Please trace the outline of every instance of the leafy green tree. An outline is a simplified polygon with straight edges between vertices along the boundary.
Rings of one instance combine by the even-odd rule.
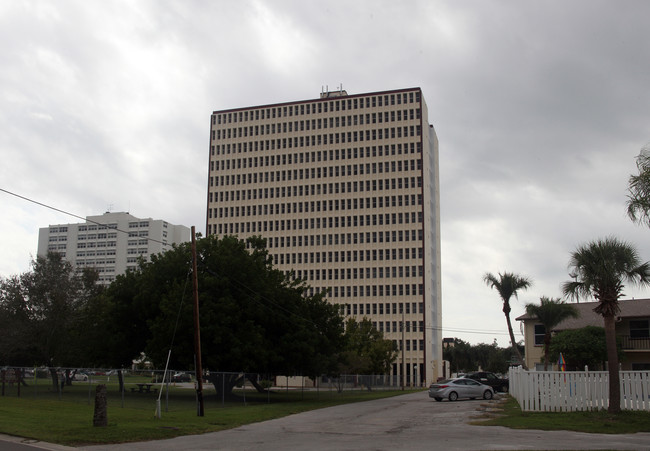
[[[19,276],[14,276],[0,279],[0,331],[0,365],[33,365],[36,353],[36,344],[30,339],[31,329],[31,314],[27,296]]]
[[[450,362],[450,368],[452,372],[460,373],[475,370],[477,369],[477,364],[474,360],[471,344],[459,338],[454,338],[453,344],[448,346],[443,349],[443,358]]]
[[[337,306],[328,303],[321,293],[306,297],[307,286],[300,281],[292,281],[282,272],[273,268],[272,261],[261,238],[255,237],[242,241],[230,236],[220,239],[211,236],[196,240],[203,368],[210,370],[215,387],[220,394],[223,385],[228,395],[244,373],[256,374],[313,375],[336,371],[336,357],[343,344],[343,322]],[[123,347],[121,358],[130,360],[144,350],[157,367],[163,367],[171,345],[170,368],[189,368],[194,366],[193,319],[190,272],[191,250],[189,242],[152,257],[150,262],[142,262],[138,270],[117,278],[107,292],[112,311],[112,326],[116,339],[112,346]],[[223,372],[230,372],[236,372],[222,380]]]
[[[559,298],[555,299],[544,296],[540,298],[540,304],[527,304],[525,308],[528,315],[535,317],[545,327],[544,344],[544,370],[547,371],[549,362],[549,349],[552,335],[552,330],[564,320],[570,318],[574,318],[578,317],[578,312],[575,307],[560,300]]]
[[[550,344],[549,349],[549,358],[557,361],[561,352],[566,362],[567,369],[572,370],[581,370],[586,366],[592,369],[598,369],[607,359],[607,351],[604,327],[587,326],[583,328],[563,331],[556,334]]]
[[[0,281],[0,322],[4,331],[12,331],[6,334],[0,334],[1,346],[0,355],[5,364],[22,365],[75,366],[85,363],[85,353],[87,342],[82,335],[89,301],[101,291],[96,285],[97,277],[96,272],[87,270],[79,273],[57,253],[50,253],[45,257],[38,257],[32,263],[30,271]]]
[[[636,160],[638,175],[631,175],[628,182],[628,190],[627,211],[628,215],[633,222],[646,225],[650,227],[650,142],[641,151]]]
[[[480,343],[471,347],[473,359],[483,371],[488,371],[498,373],[506,373],[509,365],[508,359],[510,348],[507,349],[499,348],[496,339],[492,344]]]
[[[455,337],[453,344],[443,349],[443,358],[450,362],[450,367],[453,372],[460,373],[475,371],[480,368],[486,371],[498,373],[506,373],[513,353],[512,348],[500,348],[495,340],[492,344],[488,344],[482,343],[473,345]]]
[[[594,298],[599,302],[594,311],[603,316],[606,336],[609,378],[609,403],[608,412],[615,413],[620,411],[620,400],[619,367],[616,346],[615,320],[620,308],[617,301],[623,294],[624,283],[642,286],[650,286],[650,262],[642,262],[636,249],[630,244],[612,237],[603,239],[599,239],[580,246],[571,254],[569,265],[570,274],[577,280],[563,283],[563,291],[566,296],[581,298]]]
[[[382,332],[378,331],[372,324],[370,320],[365,318],[359,322],[350,317],[346,322],[345,327],[345,349],[342,355],[342,359],[340,368],[341,373],[350,374],[386,374],[390,372],[391,365],[397,359],[397,351],[392,340],[385,339]]]
[[[503,274],[498,273],[498,277],[490,273],[486,273],[483,278],[484,282],[490,287],[497,290],[503,303],[502,310],[506,318],[507,326],[511,344],[522,367],[527,368],[515,340],[510,317],[511,308],[510,305],[510,300],[512,296],[518,297],[518,291],[527,289],[533,284],[529,278],[512,273],[504,272]]]

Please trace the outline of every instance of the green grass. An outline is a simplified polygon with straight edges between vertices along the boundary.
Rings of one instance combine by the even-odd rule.
[[[497,418],[481,421],[481,425],[503,426],[515,429],[562,430],[591,433],[626,434],[640,432],[650,432],[650,412],[644,411],[624,411],[618,414],[610,414],[605,411],[563,412],[522,412],[518,403],[514,398],[509,397],[503,405],[503,415]]]
[[[142,393],[131,393],[127,381],[127,393],[122,397],[112,378],[108,386],[108,427],[93,427],[94,401],[94,388],[90,401],[88,382],[75,382],[72,387],[65,387],[61,395],[44,382],[36,387],[23,387],[20,398],[13,392],[7,392],[5,397],[0,397],[0,433],[71,446],[165,439],[183,435],[213,432],[302,412],[336,405],[364,401],[403,394],[403,391],[348,391],[341,393],[334,391],[291,391],[279,390],[269,395],[249,391],[245,393],[246,404],[240,390],[236,400],[224,403],[216,398],[210,386],[204,387],[204,417],[198,417],[194,389],[171,387],[168,405],[164,394],[161,401],[161,419],[155,418],[157,395]]]

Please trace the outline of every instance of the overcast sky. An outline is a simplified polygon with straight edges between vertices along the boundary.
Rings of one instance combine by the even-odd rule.
[[[635,244],[644,260],[650,260],[650,230],[632,223],[625,214],[627,178],[636,171],[635,158],[650,138],[650,1],[620,1],[318,1],[296,0],[238,1],[23,1],[0,1],[0,188],[84,217],[112,210],[192,226],[204,234],[210,113],[215,110],[317,98],[324,86],[344,88],[351,94],[421,86],[440,144],[443,336],[507,346],[506,326],[498,295],[481,281],[485,272],[510,271],[531,277],[535,285],[513,302],[513,320],[541,296],[560,297],[560,284],[568,279],[568,254],[583,242],[611,235]],[[80,221],[0,191],[0,277],[25,272],[36,253],[39,227]],[[649,291],[627,288],[627,297],[650,297]]]

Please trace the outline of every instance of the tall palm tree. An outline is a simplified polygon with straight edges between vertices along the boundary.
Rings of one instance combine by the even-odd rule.
[[[503,306],[502,310],[505,315],[511,343],[518,359],[523,368],[528,369],[520,353],[515,340],[510,317],[511,308],[509,303],[512,296],[518,297],[518,290],[525,290],[531,286],[532,282],[529,278],[512,273],[504,272],[503,274],[499,273],[497,277],[490,273],[486,273],[483,278],[484,282],[490,287],[497,290],[503,302]]]
[[[548,371],[549,354],[549,350],[551,339],[551,333],[554,328],[567,318],[574,318],[578,317],[578,311],[573,305],[567,304],[559,299],[555,299],[542,296],[540,299],[540,304],[533,304],[531,303],[526,305],[526,312],[529,316],[536,317],[540,323],[544,326],[545,330],[544,339],[544,371]]]
[[[650,226],[650,142],[642,148],[640,153],[636,159],[636,163],[639,174],[630,176],[628,183],[628,190],[627,211],[628,215],[633,222],[643,224]]]
[[[568,297],[581,298],[588,298],[593,296],[598,302],[595,312],[603,316],[608,360],[609,382],[609,403],[608,412],[615,413],[620,411],[620,395],[618,355],[616,345],[615,324],[616,316],[620,309],[617,301],[623,294],[624,282],[641,286],[650,286],[650,262],[642,262],[635,248],[627,242],[621,241],[613,237],[602,238],[580,246],[571,254],[569,265],[569,271],[576,276],[576,280],[563,283],[563,294]]]

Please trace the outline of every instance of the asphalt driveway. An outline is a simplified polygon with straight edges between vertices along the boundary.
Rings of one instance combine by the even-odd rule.
[[[274,420],[252,424],[229,430],[201,435],[179,437],[167,440],[116,445],[89,446],[81,449],[91,451],[116,450],[258,450],[262,451],[291,450],[414,450],[429,449],[462,450],[601,449],[634,450],[650,449],[650,433],[622,435],[590,434],[559,431],[513,430],[499,427],[477,426],[466,424],[477,414],[477,409],[485,401],[436,402],[428,398],[426,391],[389,398],[339,406],[302,413]]]

